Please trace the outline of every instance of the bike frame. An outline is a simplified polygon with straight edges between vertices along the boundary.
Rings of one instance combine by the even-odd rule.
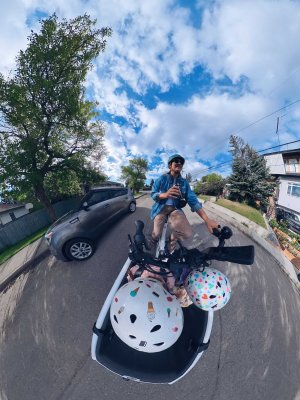
[[[161,236],[160,236],[158,244],[156,250],[156,258],[157,258],[165,252],[166,238],[168,223],[169,222],[165,222],[162,232]]]

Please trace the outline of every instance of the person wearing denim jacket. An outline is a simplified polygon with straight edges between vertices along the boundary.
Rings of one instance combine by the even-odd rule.
[[[170,170],[167,174],[161,175],[154,183],[152,189],[151,196],[154,201],[151,211],[150,216],[154,221],[154,225],[152,235],[152,242],[157,241],[161,233],[167,217],[172,229],[170,248],[170,252],[175,249],[177,240],[187,239],[192,236],[192,229],[182,209],[182,200],[184,199],[190,207],[192,212],[196,212],[205,222],[211,234],[213,229],[218,227],[217,221],[209,219],[197,197],[190,187],[188,181],[181,176],[181,171],[185,161],[183,157],[178,154],[173,154],[168,161],[168,166]]]

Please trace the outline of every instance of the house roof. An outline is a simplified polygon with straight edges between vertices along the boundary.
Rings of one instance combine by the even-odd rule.
[[[6,212],[11,211],[9,210],[17,209],[25,207],[25,205],[23,204],[6,204],[0,203],[0,214]]]
[[[296,153],[300,153],[300,148],[295,149],[289,150],[288,150],[273,152],[261,155],[264,156],[279,154],[286,155],[292,154],[291,155]]]

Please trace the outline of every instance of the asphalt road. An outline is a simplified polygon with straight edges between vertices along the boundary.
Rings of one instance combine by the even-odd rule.
[[[149,208],[153,202],[148,196],[138,199],[138,207],[135,214],[125,216],[115,224],[100,238],[96,254],[84,263],[76,262],[62,263],[49,256],[34,269],[18,278],[14,285],[0,297],[0,400],[130,400],[134,398],[162,400],[166,399],[249,400],[263,399],[282,400],[300,400],[300,299],[289,280],[269,254],[256,245],[256,263],[252,267],[217,262],[213,265],[229,276],[234,294],[225,308],[215,314],[210,346],[194,369],[180,381],[172,386],[141,384],[125,381],[103,368],[90,358],[91,329],[114,280],[127,257],[127,233],[134,233],[134,221],[141,218],[146,224],[146,232],[150,232]],[[217,242],[215,238],[207,234],[206,228],[195,214],[187,212],[195,233],[190,245],[195,244],[202,248]],[[228,245],[240,245],[251,244],[251,240],[233,228],[234,236],[228,241]]]

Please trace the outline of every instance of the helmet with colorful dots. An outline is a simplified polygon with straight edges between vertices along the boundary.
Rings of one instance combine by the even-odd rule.
[[[113,299],[110,310],[110,317],[113,329],[119,338],[129,346],[139,351],[151,353],[158,352],[167,349],[175,343],[181,334],[183,327],[183,313],[179,302],[176,297],[167,292],[157,279],[145,278],[138,278],[121,287],[116,293]]]
[[[228,278],[221,272],[213,268],[205,268],[205,271],[194,270],[190,272],[185,281],[185,286],[189,296],[196,306],[206,311],[215,311],[220,309],[226,305],[230,298],[231,294],[231,287]]]

